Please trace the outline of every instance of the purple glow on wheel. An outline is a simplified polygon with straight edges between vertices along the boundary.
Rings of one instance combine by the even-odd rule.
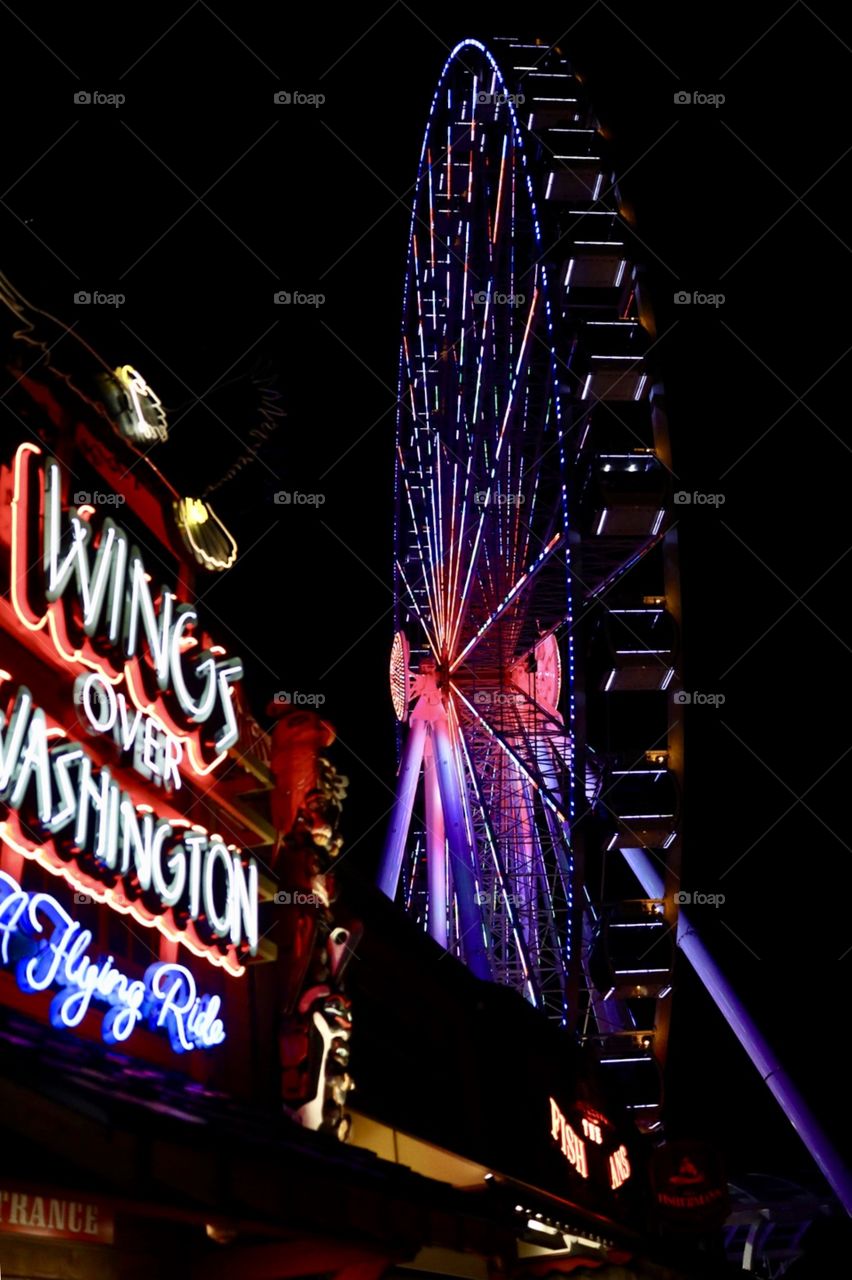
[[[492,54],[478,40],[459,43],[445,65],[432,102],[415,185],[403,303],[396,447],[395,591],[397,631],[391,668],[395,711],[404,720],[404,692],[410,692],[410,724],[426,721],[426,782],[411,805],[409,751],[381,879],[391,897],[403,886],[406,905],[428,931],[481,975],[514,987],[556,1020],[567,1022],[573,891],[569,820],[572,808],[571,693],[563,706],[560,642],[552,632],[571,616],[560,384],[553,347],[551,293],[559,281],[547,270],[526,139],[508,86]],[[411,643],[412,688],[404,689],[400,632]],[[567,656],[566,689],[573,677],[570,627],[561,641]],[[408,828],[400,862],[401,826]]]

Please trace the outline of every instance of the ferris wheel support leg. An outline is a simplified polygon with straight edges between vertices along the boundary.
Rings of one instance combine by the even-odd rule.
[[[491,970],[486,949],[482,909],[477,900],[479,886],[474,872],[473,857],[466,827],[462,791],[463,781],[458,760],[446,721],[442,719],[433,724],[433,746],[446,834],[452,861],[451,866],[458,907],[463,953],[465,961],[476,977],[487,981],[491,979]]]
[[[427,869],[429,893],[428,914],[428,930],[431,937],[446,950],[448,943],[447,914],[448,895],[445,828],[440,796],[439,780],[432,749],[425,752],[424,773],[427,859]]]
[[[682,910],[678,919],[677,942],[785,1113],[848,1214],[852,1215],[852,1175],[795,1084],[787,1074],[775,1053],[700,938]],[[650,898],[664,897],[663,878],[643,848],[622,849],[626,860]]]
[[[384,850],[378,887],[393,901],[396,895],[419,777],[426,739],[427,725],[426,720],[412,719],[402,755],[397,782],[397,799]]]

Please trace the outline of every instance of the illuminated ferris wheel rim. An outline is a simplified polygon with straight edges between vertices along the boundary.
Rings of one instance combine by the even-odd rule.
[[[560,391],[552,332],[552,283],[542,262],[542,237],[524,136],[498,62],[479,40],[461,41],[445,65],[431,105],[414,192],[404,290],[396,445],[395,593],[398,629],[391,663],[395,710],[410,706],[400,769],[399,796],[380,882],[392,897],[403,881],[406,903],[421,892],[416,882],[428,862],[427,927],[440,944],[461,955],[478,976],[511,984],[562,1021],[566,1016],[573,859],[566,830],[573,804],[572,745],[559,707],[563,672],[555,628],[564,623],[570,593]],[[410,660],[401,686],[403,634],[410,643]],[[423,825],[414,811],[423,777]]]
[[[432,175],[447,157],[447,150],[430,159],[430,140],[448,80],[460,61],[476,83],[480,69],[474,71],[460,58],[463,51],[472,50],[482,58],[492,78],[490,94],[498,96],[509,120],[513,146],[520,159],[524,189],[531,216],[530,227],[534,250],[531,263],[520,278],[533,277],[533,291],[525,338],[533,331],[533,321],[540,327],[542,314],[550,336],[553,328],[552,287],[547,266],[541,261],[543,240],[524,135],[507,82],[494,55],[481,41],[469,37],[457,43],[445,62],[431,104],[421,149],[413,200],[403,298],[403,320],[399,370],[399,387],[397,413],[397,485],[400,472],[400,441],[410,413],[405,407],[406,380],[406,315],[413,278],[416,282],[416,229],[426,221],[417,213],[427,184],[431,232],[433,228]],[[565,560],[569,603],[567,612],[570,623],[570,573],[564,484],[562,528],[522,564],[504,596],[496,601],[494,612],[462,644],[459,626],[464,605],[463,596],[458,613],[450,617],[449,634],[441,634],[441,624],[429,626],[409,586],[404,565],[395,560],[397,587],[402,580],[402,594],[407,596],[440,672],[457,685],[466,683],[476,665],[477,651],[487,630],[499,622],[521,588],[551,554],[559,551]],[[478,550],[489,501],[524,502],[523,494],[492,493],[493,474],[479,479],[487,485],[477,525],[475,554]],[[561,390],[555,367],[556,356],[551,337],[546,340],[553,376],[550,392],[558,437],[554,442],[561,449]],[[508,658],[504,678],[515,659]],[[471,128],[474,108],[471,94]],[[398,525],[394,540],[399,543]],[[534,339],[545,341],[535,332]]]

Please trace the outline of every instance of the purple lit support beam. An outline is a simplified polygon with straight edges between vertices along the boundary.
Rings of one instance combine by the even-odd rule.
[[[432,725],[432,742],[447,840],[451,856],[452,877],[456,890],[463,956],[468,966],[477,978],[491,980],[491,970],[486,947],[481,905],[477,901],[479,887],[474,873],[473,856],[466,827],[458,763],[446,719],[440,717]]]
[[[739,999],[734,989],[704,945],[684,912],[679,911],[677,942],[783,1110],[848,1214],[852,1215],[852,1175],[795,1084],[789,1077],[775,1053]],[[622,849],[628,864],[650,898],[664,898],[664,879],[644,849]]]
[[[427,862],[428,883],[429,887],[428,930],[432,938],[446,950],[448,943],[448,908],[446,850],[446,839],[438,776],[430,742],[425,752],[424,771]]]
[[[400,764],[397,782],[397,798],[383,856],[378,887],[393,901],[396,895],[423,757],[427,730],[427,721],[412,717]]]

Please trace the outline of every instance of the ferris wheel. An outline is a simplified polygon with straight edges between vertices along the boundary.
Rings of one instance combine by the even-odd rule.
[[[602,136],[573,71],[557,50],[515,41],[464,40],[447,59],[429,113],[414,195],[404,292],[396,443],[395,624],[390,685],[401,734],[397,795],[380,872],[380,886],[479,977],[511,986],[548,1016],[577,1031],[620,1078],[641,1128],[659,1128],[677,909],[679,779],[682,765],[678,664],[679,602],[676,536],[669,513],[669,444],[662,391],[647,356],[655,331],[634,259],[627,212],[601,155]],[[651,857],[661,874],[659,894],[648,897],[639,862]]]

